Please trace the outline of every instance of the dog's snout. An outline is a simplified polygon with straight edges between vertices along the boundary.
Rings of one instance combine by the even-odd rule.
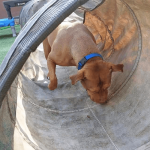
[[[104,104],[108,103],[107,102],[107,95],[104,94],[104,95],[101,93],[93,93],[89,91],[87,91],[90,98],[92,100],[97,103]]]

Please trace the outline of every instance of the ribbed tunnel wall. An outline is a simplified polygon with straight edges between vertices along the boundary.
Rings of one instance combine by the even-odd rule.
[[[113,74],[112,84],[110,91],[110,101],[105,105],[100,105],[91,101],[86,92],[79,83],[73,87],[68,77],[77,71],[75,67],[57,67],[56,72],[58,79],[58,88],[54,91],[49,91],[47,87],[48,82],[46,78],[47,71],[46,60],[45,62],[43,51],[41,46],[33,53],[29,57],[19,74],[15,79],[3,101],[0,111],[0,117],[2,121],[0,125],[0,148],[7,149],[24,150],[29,149],[56,150],[60,149],[65,150],[118,150],[144,150],[149,149],[150,137],[150,121],[149,108],[150,104],[149,79],[150,62],[149,55],[149,36],[150,19],[148,19],[150,2],[146,1],[136,0],[131,1],[127,0],[105,0],[101,5],[92,11],[85,13],[85,23],[95,36],[98,45],[106,61],[110,61],[114,63],[125,63],[124,73]],[[95,3],[89,2],[87,6],[95,7]],[[75,20],[79,17],[74,16]],[[47,5],[43,6],[45,10]],[[98,27],[102,27],[100,31]],[[20,39],[19,35],[17,41]],[[40,40],[42,41],[42,36]]]
[[[111,62],[115,64],[120,64],[118,63],[124,64],[124,72],[119,74],[113,74],[113,77],[111,82],[111,86],[109,89],[109,99],[112,97],[121,90],[121,89],[128,81],[132,75],[138,63],[140,57],[142,42],[141,32],[139,24],[137,19],[136,16],[133,11],[128,5],[128,4],[123,1],[119,1],[113,0],[115,1],[105,1],[105,3],[99,7],[90,12],[86,12],[84,24],[87,25],[95,37],[97,44],[98,47],[100,51],[103,56],[105,61]]]

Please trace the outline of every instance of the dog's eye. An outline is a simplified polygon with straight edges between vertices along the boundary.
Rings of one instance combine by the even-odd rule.
[[[85,81],[87,79],[85,78],[84,78],[80,81]]]
[[[98,85],[98,86],[103,84],[101,80]]]

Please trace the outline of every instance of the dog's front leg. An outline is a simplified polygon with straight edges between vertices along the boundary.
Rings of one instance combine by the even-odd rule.
[[[48,75],[50,79],[50,84],[48,86],[49,89],[52,90],[53,90],[57,88],[57,78],[55,73],[56,65],[53,61],[54,60],[51,60],[48,56],[47,63],[49,72]]]

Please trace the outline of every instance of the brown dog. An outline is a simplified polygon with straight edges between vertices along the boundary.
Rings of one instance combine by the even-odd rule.
[[[93,36],[86,26],[80,23],[70,23],[66,22],[68,23],[61,23],[43,42],[44,49],[46,60],[47,58],[47,63],[49,71],[48,75],[50,79],[50,83],[48,87],[51,91],[57,88],[57,78],[55,72],[56,65],[65,66],[78,66],[79,61],[86,56],[94,53],[99,54],[99,50],[96,45],[95,40]],[[104,103],[107,101],[108,89],[110,87],[111,81],[111,76],[112,72],[120,71],[123,72],[123,64],[114,65],[114,64],[106,62],[103,61],[101,57],[97,56],[96,57],[90,58],[83,66],[78,72],[78,73],[72,76],[69,76],[73,84],[80,80],[84,88],[87,90],[88,94],[92,100],[98,103]]]

